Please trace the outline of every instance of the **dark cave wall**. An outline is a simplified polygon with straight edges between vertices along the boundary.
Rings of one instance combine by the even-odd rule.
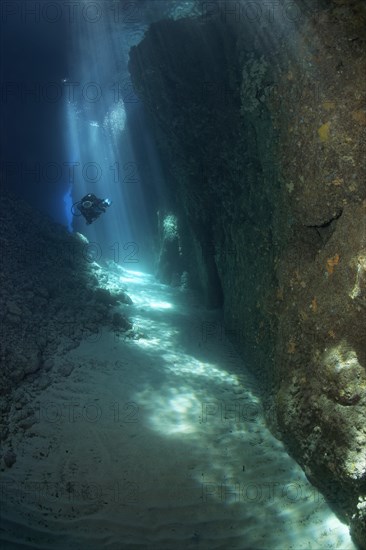
[[[308,475],[330,498],[336,508],[350,523],[355,539],[364,548],[366,539],[366,517],[364,504],[366,495],[366,431],[365,427],[366,397],[366,266],[365,262],[366,242],[366,87],[365,83],[366,63],[365,47],[366,13],[363,2],[340,1],[328,3],[328,8],[303,21],[287,48],[282,45],[282,69],[277,75],[275,87],[268,102],[277,136],[276,151],[281,189],[284,193],[283,214],[276,219],[276,233],[287,236],[276,270],[278,288],[276,293],[279,322],[276,349],[277,386],[275,407],[279,426],[288,446]]]
[[[14,434],[8,427],[15,424],[18,429],[26,431],[38,421],[30,408],[26,407],[30,397],[27,388],[28,382],[33,382],[43,389],[50,385],[57,375],[68,376],[76,366],[66,358],[68,351],[78,347],[81,341],[98,342],[102,328],[112,330],[117,334],[132,329],[132,324],[113,308],[121,303],[132,303],[123,290],[113,292],[106,288],[107,272],[92,260],[87,239],[78,233],[71,234],[62,226],[53,222],[3,186],[0,181],[1,208],[0,231],[0,325],[1,329],[0,350],[0,461],[6,450],[12,448]],[[17,389],[23,396],[20,403],[13,395]]]
[[[170,182],[174,194],[173,206],[181,227],[180,237],[183,269],[189,273],[191,284],[202,292],[208,307],[224,307],[227,330],[250,359],[258,365],[257,374],[267,379],[271,371],[270,362],[269,324],[275,322],[274,317],[266,312],[263,304],[274,273],[274,257],[271,245],[271,220],[275,195],[273,187],[276,183],[270,169],[271,134],[269,117],[264,114],[262,124],[269,131],[260,138],[251,120],[243,117],[240,93],[241,72],[235,34],[219,21],[206,23],[201,20],[182,19],[178,22],[164,21],[152,25],[143,42],[131,51],[130,68],[135,85],[154,121],[156,137],[172,175]],[[268,152],[264,159],[259,158],[264,150]]]
[[[158,143],[171,173],[172,204],[180,225],[181,270],[187,270],[199,289],[205,290],[207,306],[224,305],[225,329],[263,386],[268,421],[275,433],[280,434],[311,480],[323,490],[339,513],[350,523],[355,540],[362,546],[366,537],[366,429],[364,424],[366,404],[366,293],[366,169],[365,10],[362,2],[326,1],[312,13],[310,2],[298,5],[303,16],[291,25],[270,22],[256,26],[239,19],[231,23],[218,18],[158,22],[152,26],[141,44],[131,51],[130,69],[134,83],[152,117]]]
[[[172,207],[178,216],[182,228],[181,235],[182,252],[186,269],[190,274],[192,285],[203,293],[208,307],[220,307],[222,303],[222,295],[216,265],[212,257],[213,236],[212,231],[212,220],[217,214],[217,205],[211,190],[212,183],[209,179],[212,164],[218,153],[220,140],[228,134],[224,121],[211,117],[211,110],[217,107],[212,98],[206,105],[207,97],[203,81],[218,81],[221,85],[228,76],[225,69],[222,75],[220,71],[227,66],[227,57],[230,53],[222,49],[220,44],[215,43],[216,31],[212,28],[207,45],[203,39],[200,46],[207,54],[197,61],[194,39],[197,35],[197,28],[192,28],[190,20],[182,20],[180,36],[176,37],[176,27],[174,22],[167,20],[151,26],[151,31],[144,42],[144,49],[141,55],[134,48],[131,63],[137,68],[133,70],[137,86],[154,122],[156,137],[171,175],[170,184],[172,191]],[[214,61],[209,67],[205,66],[206,55],[211,55]],[[170,42],[174,43],[174,48],[166,47]],[[198,113],[204,109],[200,120]],[[232,48],[234,44],[228,44],[227,49]],[[183,74],[181,64],[183,60],[184,66]],[[184,223],[185,217],[189,223]]]

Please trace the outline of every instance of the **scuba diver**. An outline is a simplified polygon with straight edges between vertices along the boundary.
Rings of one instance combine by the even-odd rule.
[[[87,194],[79,201],[73,205],[73,214],[76,215],[74,211],[75,205],[79,211],[84,217],[88,226],[90,224],[94,221],[100,216],[100,214],[105,212],[107,207],[111,205],[110,199],[102,199],[98,198],[93,194]]]

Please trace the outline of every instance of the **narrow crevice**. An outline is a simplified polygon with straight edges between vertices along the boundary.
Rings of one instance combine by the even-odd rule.
[[[320,239],[323,246],[328,242],[335,230],[336,226],[335,222],[340,218],[343,212],[343,208],[338,213],[329,220],[321,224],[311,225],[306,225],[305,227],[315,230]]]

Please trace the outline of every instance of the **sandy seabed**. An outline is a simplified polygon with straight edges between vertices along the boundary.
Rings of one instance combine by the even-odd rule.
[[[121,313],[127,313],[140,337],[134,339],[105,330],[55,360],[64,366],[51,371],[52,383],[42,390],[31,384],[26,388],[33,414],[37,420],[29,430],[14,434],[17,458],[14,466],[1,472],[2,510],[0,538],[2,550],[28,548],[85,550],[164,549],[247,550],[355,549],[346,526],[339,521],[321,495],[307,480],[302,470],[265,426],[258,392],[254,380],[226,337],[218,314],[203,309],[181,292],[156,282],[152,276],[130,271],[123,279],[134,306],[121,306]]]

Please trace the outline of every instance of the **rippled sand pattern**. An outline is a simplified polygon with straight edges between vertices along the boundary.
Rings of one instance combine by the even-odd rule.
[[[309,483],[299,466],[287,454],[283,446],[265,427],[258,392],[254,381],[226,338],[220,320],[213,314],[186,300],[181,292],[156,283],[152,276],[122,270],[120,276],[134,302],[134,306],[120,306],[134,321],[143,337],[135,341],[106,331],[57,360],[73,362],[74,369],[69,376],[55,374],[53,383],[42,392],[29,386],[37,421],[24,437],[18,437],[17,460],[12,468],[2,473],[2,505],[1,540],[3,550],[24,548],[90,550],[152,549],[253,550],[354,549],[347,528],[334,515],[320,493]]]

